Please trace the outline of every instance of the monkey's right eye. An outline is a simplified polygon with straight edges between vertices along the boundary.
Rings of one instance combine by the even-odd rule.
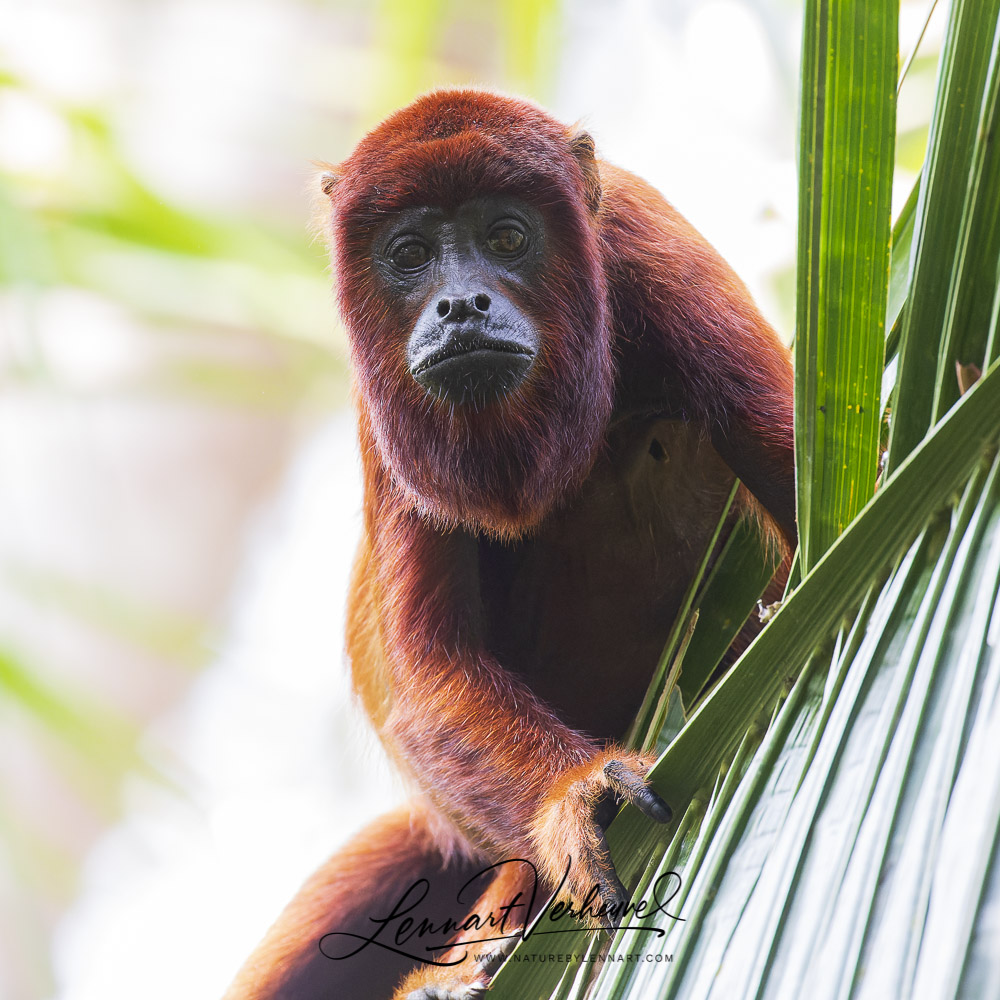
[[[388,256],[394,267],[401,271],[415,271],[426,265],[431,258],[430,248],[423,242],[413,239],[404,239],[395,244],[390,248]]]

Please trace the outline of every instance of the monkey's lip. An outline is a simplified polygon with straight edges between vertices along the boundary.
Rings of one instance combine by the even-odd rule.
[[[457,357],[482,352],[516,355],[530,360],[534,358],[534,351],[523,345],[510,341],[481,337],[469,339],[452,339],[442,347],[430,354],[410,370],[413,377],[425,372],[441,363]]]

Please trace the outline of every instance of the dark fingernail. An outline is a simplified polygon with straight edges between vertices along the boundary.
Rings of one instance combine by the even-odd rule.
[[[648,803],[647,813],[649,817],[660,823],[669,823],[672,819],[673,815],[670,806],[660,797],[654,793],[650,793],[650,797]]]

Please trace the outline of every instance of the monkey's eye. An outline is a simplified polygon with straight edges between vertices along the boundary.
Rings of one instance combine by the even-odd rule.
[[[526,234],[519,228],[509,224],[504,224],[493,229],[487,237],[486,242],[488,249],[499,256],[510,257],[518,256],[524,249],[526,244]]]
[[[420,269],[428,263],[431,257],[430,248],[424,243],[415,239],[403,239],[390,248],[388,256],[394,267],[401,271],[414,271]]]

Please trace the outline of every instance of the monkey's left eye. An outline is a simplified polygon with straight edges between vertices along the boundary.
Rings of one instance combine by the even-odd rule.
[[[395,267],[402,271],[413,271],[421,268],[428,263],[431,257],[430,248],[424,243],[417,240],[410,239],[401,241],[391,248],[388,255],[390,260]]]
[[[486,242],[488,248],[494,253],[501,256],[512,257],[521,253],[525,247],[527,238],[523,230],[511,225],[503,225],[492,230],[487,237]]]

